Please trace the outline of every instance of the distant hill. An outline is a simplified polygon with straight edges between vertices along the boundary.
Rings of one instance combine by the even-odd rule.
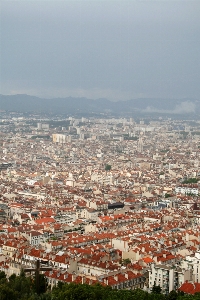
[[[95,100],[84,98],[73,98],[75,97],[59,98],[45,99],[33,96],[23,94],[21,95],[0,95],[0,110],[24,112],[52,113],[73,114],[92,114],[109,113],[112,115],[139,115],[137,114],[146,115],[158,114],[171,115],[184,115],[197,116],[200,112],[200,101],[193,99],[136,99],[125,101],[121,101],[113,102],[106,99],[99,99]]]

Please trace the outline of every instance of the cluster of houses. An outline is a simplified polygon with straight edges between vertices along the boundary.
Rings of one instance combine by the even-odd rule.
[[[154,284],[160,285],[164,293],[179,289],[191,293],[198,291],[200,280],[199,264],[200,260],[200,235],[199,166],[198,162],[200,153],[199,135],[186,134],[181,135],[180,130],[172,128],[181,122],[159,121],[146,125],[142,122],[137,124],[131,120],[120,120],[114,119],[104,120],[98,119],[77,121],[71,118],[69,128],[56,128],[48,126],[33,128],[29,126],[32,133],[20,133],[21,121],[17,123],[17,133],[3,131],[0,137],[1,149],[0,162],[2,167],[0,171],[0,268],[8,277],[14,273],[19,274],[21,269],[35,268],[35,262],[39,260],[41,264],[48,265],[50,269],[44,273],[51,288],[60,281],[68,283],[72,282],[92,284],[98,282],[116,289],[130,289],[139,288],[150,291]],[[191,178],[195,178],[195,183],[184,183]],[[38,138],[31,139],[32,134],[37,134]],[[49,135],[49,140],[44,136]]]

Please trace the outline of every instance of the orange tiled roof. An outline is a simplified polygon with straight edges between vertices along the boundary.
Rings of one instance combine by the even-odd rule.
[[[44,218],[43,218],[35,220],[36,223],[39,224],[52,223],[56,222],[54,218],[48,217]]]
[[[154,262],[153,259],[149,258],[151,257],[146,257],[142,259],[144,260],[143,261],[146,263],[150,263]]]
[[[186,281],[186,282],[182,284],[182,285],[179,289],[179,290],[184,292],[185,293],[190,294],[194,294],[198,292],[200,292],[200,283],[190,283]]]

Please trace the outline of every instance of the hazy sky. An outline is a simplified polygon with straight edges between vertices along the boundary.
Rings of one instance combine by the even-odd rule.
[[[26,0],[20,1],[0,0],[0,94],[6,94],[25,93],[45,97],[63,97],[73,96],[93,98],[107,98],[113,100],[123,100],[141,97],[176,97],[180,98],[191,97],[200,98],[200,0],[148,0],[144,1],[138,0],[89,0],[72,1]]]

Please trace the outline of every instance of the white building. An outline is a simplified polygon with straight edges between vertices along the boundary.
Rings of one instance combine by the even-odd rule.
[[[176,187],[175,190],[176,194],[186,194],[184,195],[188,194],[191,194],[198,195],[199,191],[198,192],[198,187],[182,186],[178,186],[180,187]]]
[[[61,144],[69,142],[71,142],[71,136],[69,135],[70,136],[63,134],[52,134],[52,138],[54,143],[58,143]]]
[[[153,288],[154,284],[161,287],[163,293],[166,294],[170,293],[172,290],[176,290],[187,280],[191,280],[191,270],[187,269],[188,270],[175,266],[164,265],[158,264],[159,265],[153,264],[152,263],[150,271],[149,272],[149,287],[150,291]]]
[[[200,252],[196,252],[195,255],[196,256],[186,256],[185,260],[182,261],[181,266],[182,267],[186,269],[190,269],[192,273],[192,281],[200,283]]]
[[[75,179],[74,179],[72,174],[70,172],[69,175],[67,179],[66,180],[66,185],[72,187],[76,186],[75,185]]]

